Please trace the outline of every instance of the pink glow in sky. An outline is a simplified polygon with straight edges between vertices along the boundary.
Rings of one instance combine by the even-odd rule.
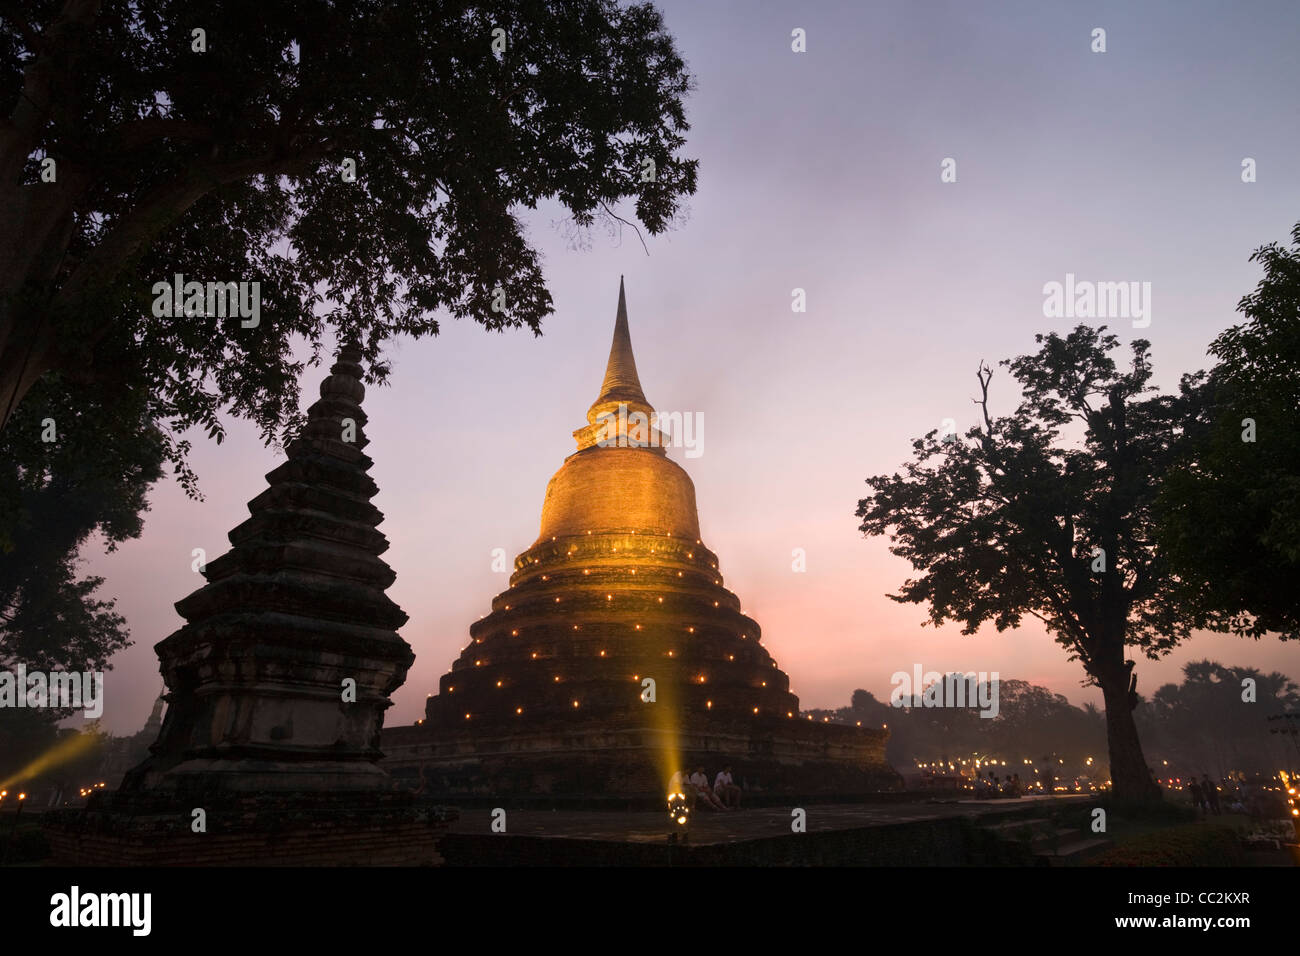
[[[957,627],[921,628],[926,610],[886,599],[912,571],[881,539],[863,539],[853,515],[867,476],[896,470],[909,457],[911,440],[953,418],[961,432],[975,421],[976,365],[1034,351],[1033,334],[1074,325],[1043,317],[1043,284],[1066,277],[1152,283],[1152,324],[1140,331],[1112,322],[1121,339],[1149,338],[1161,387],[1208,363],[1204,350],[1260,276],[1247,257],[1257,245],[1285,238],[1300,215],[1300,124],[1294,94],[1294,45],[1300,13],[1292,4],[1113,3],[1078,12],[1042,4],[774,4],[669,2],[661,6],[699,85],[689,102],[689,154],[701,159],[699,191],[681,228],[647,242],[594,234],[589,251],[567,248],[557,207],[521,212],[544,259],[556,310],[540,338],[447,321],[437,340],[395,342],[392,386],[367,395],[369,448],[396,582],[388,594],[411,616],[402,633],[418,657],[388,719],[409,724],[509,576],[490,570],[494,547],[513,557],[536,538],[545,485],[566,455],[602,380],[622,273],[641,384],[655,407],[704,415],[703,455],[668,452],[694,478],[703,537],[806,708],[844,705],[857,687],[887,698],[891,673],[910,669],[991,671],[1045,685],[1076,703],[1101,699],[1040,627],[962,637]],[[109,674],[105,726],[118,734],[139,729],[161,684],[152,647],[182,623],[171,604],[203,583],[190,567],[196,546],[214,558],[279,459],[239,422],[219,448],[196,435],[194,461],[207,501],[192,503],[171,482],[157,486],[143,536],[108,557],[88,552],[87,572],[103,574],[136,639]],[[1148,695],[1200,657],[1300,675],[1294,648],[1202,634],[1158,664],[1139,661],[1139,691]],[[1019,396],[1002,370],[993,380],[994,412],[1010,411]],[[1089,51],[1093,27],[1108,29],[1108,52]],[[1242,157],[1257,160],[1258,182],[1241,183]],[[939,182],[944,157],[958,161],[957,183]],[[303,397],[311,401],[325,370],[308,370]],[[807,30],[807,53],[790,52],[790,31]],[[792,289],[806,290],[807,313],[791,312]],[[807,573],[792,572],[792,549],[806,550]]]

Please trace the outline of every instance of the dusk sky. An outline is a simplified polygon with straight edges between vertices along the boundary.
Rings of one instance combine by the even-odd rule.
[[[1108,322],[1122,340],[1150,339],[1158,386],[1173,389],[1180,374],[1210,365],[1205,349],[1261,275],[1247,257],[1261,243],[1285,240],[1300,215],[1300,109],[1295,98],[1300,9],[1294,2],[1093,4],[1086,12],[1062,3],[695,3],[660,3],[698,87],[688,101],[688,156],[700,158],[699,187],[679,228],[641,244],[629,228],[618,238],[593,229],[589,250],[569,247],[559,204],[519,212],[542,254],[555,308],[541,338],[446,320],[439,338],[393,342],[391,386],[367,394],[369,448],[396,583],[388,593],[411,617],[401,632],[418,656],[386,722],[411,723],[509,576],[491,571],[494,547],[512,557],[535,541],[546,484],[568,454],[601,383],[623,274],[635,357],[647,398],[660,410],[703,415],[702,455],[669,450],[695,482],[703,538],[805,707],[843,706],[859,686],[885,700],[896,670],[985,671],[1046,685],[1077,704],[1101,698],[1036,621],[1004,634],[921,627],[927,609],[887,599],[913,571],[881,538],[864,539],[854,513],[868,476],[896,471],[910,456],[910,441],[952,417],[962,432],[975,423],[976,365],[1034,352],[1034,333],[1070,330],[1077,320],[1044,317],[1044,284],[1078,280],[1151,283],[1151,325],[1138,331],[1127,318]],[[235,422],[221,447],[196,434],[192,460],[207,501],[191,502],[171,480],[154,488],[142,538],[107,556],[87,548],[86,572],[102,574],[135,639],[108,677],[104,727],[117,734],[139,730],[161,685],[153,646],[182,624],[172,605],[203,583],[190,567],[194,547],[216,558],[281,457],[261,444],[251,424]],[[1300,676],[1300,655],[1280,643],[1201,634],[1158,663],[1138,661],[1139,691],[1147,696],[1201,657]],[[1008,414],[1020,398],[1008,371],[998,368],[992,383],[993,413]],[[313,401],[326,368],[306,371],[303,402]],[[940,182],[943,159],[956,159],[957,182]],[[792,549],[807,551],[807,573],[792,572]],[[1106,30],[1106,53],[1091,52],[1093,28]],[[806,290],[807,312],[791,312],[793,289]],[[791,51],[793,29],[806,30],[807,52]],[[1255,159],[1257,182],[1242,182],[1244,158]]]

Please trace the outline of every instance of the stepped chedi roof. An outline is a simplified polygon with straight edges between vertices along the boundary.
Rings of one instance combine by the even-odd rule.
[[[223,789],[337,789],[374,787],[386,777],[377,767],[379,731],[390,694],[402,683],[415,655],[396,631],[408,617],[384,592],[396,575],[380,557],[389,544],[377,527],[384,517],[371,502],[378,489],[369,472],[360,348],[343,345],[299,436],[286,446],[286,460],[266,476],[268,487],[248,503],[250,516],[229,533],[231,549],[201,569],[207,583],[175,605],[187,623],[156,646],[170,703],[152,757],[129,775],[126,787],[201,786]]]
[[[84,808],[53,810],[42,819],[53,857],[62,865],[228,866],[233,865],[425,865],[442,862],[436,848],[442,826],[455,814],[398,785],[379,765],[379,735],[390,694],[401,685],[415,656],[396,631],[407,617],[384,593],[395,577],[380,555],[387,549],[365,449],[361,350],[353,343],[343,345],[299,436],[286,446],[286,461],[266,476],[268,488],[249,502],[250,516],[229,533],[232,549],[201,569],[208,582],[175,605],[187,623],[156,646],[168,704],[151,756],[127,773],[119,789],[92,792]],[[149,727],[161,713],[156,704]]]

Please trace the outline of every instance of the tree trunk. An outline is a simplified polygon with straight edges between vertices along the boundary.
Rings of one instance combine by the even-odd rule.
[[[1127,669],[1119,668],[1097,679],[1104,696],[1111,780],[1116,800],[1131,802],[1155,802],[1162,799],[1162,792],[1153,779],[1144,757],[1130,702]]]
[[[6,427],[23,398],[45,371],[49,370],[48,349],[49,332],[33,319],[23,326],[20,319],[13,319],[6,308],[0,306],[0,325],[9,327],[1,330],[10,334],[0,335],[0,432]]]

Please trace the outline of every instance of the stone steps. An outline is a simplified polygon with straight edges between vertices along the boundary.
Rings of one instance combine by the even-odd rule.
[[[1077,865],[1098,854],[1111,846],[1113,841],[1106,837],[1086,836],[1073,829],[1063,830],[1061,841],[1055,848],[1035,849],[1033,854],[1037,860],[1046,865],[1058,866],[1067,865]]]
[[[1111,846],[1111,839],[1082,832],[1076,828],[1059,826],[1047,817],[1009,820],[985,824],[980,827],[1000,841],[1027,847],[1038,865],[1075,865]]]

